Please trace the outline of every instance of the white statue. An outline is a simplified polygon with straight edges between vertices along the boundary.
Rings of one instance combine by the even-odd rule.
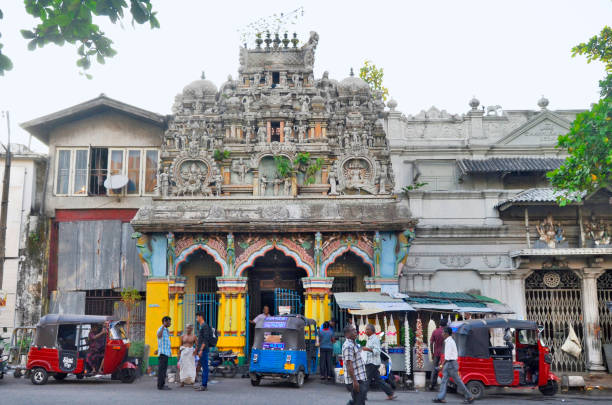
[[[160,180],[161,194],[162,197],[168,197],[169,189],[169,176],[168,167],[165,167],[163,171],[159,176]]]
[[[237,172],[239,177],[240,184],[245,184],[245,180],[246,174],[248,171],[248,167],[244,162],[242,157],[241,157],[238,162],[235,163],[233,168],[232,171]]]
[[[266,128],[262,126],[263,127],[259,127],[257,133],[258,142],[261,143],[265,143],[267,139],[267,130]]]
[[[379,194],[387,194],[386,187],[386,182],[388,174],[387,171],[387,166],[388,165],[384,164],[381,166],[381,170],[379,184]]]
[[[285,125],[283,130],[284,136],[284,141],[287,142],[291,142],[292,136],[292,130],[290,125]]]
[[[336,173],[334,168],[332,168],[329,173],[328,182],[329,180],[330,188],[329,195],[338,195],[337,188],[337,184]]]
[[[267,182],[268,182],[266,176],[262,175],[259,180],[259,195],[261,196],[265,196],[266,192]]]
[[[284,180],[284,195],[289,196],[291,195],[291,179],[290,177],[286,177]]]

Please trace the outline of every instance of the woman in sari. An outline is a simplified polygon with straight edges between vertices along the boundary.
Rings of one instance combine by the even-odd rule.
[[[89,351],[86,358],[86,361],[89,366],[90,371],[94,373],[99,373],[104,356],[106,342],[107,328],[99,324],[93,324],[88,337]]]

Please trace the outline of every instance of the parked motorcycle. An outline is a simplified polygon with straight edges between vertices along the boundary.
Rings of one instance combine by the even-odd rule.
[[[2,379],[3,378],[7,368],[8,355],[4,355],[4,347],[3,340],[5,339],[4,337],[0,337],[0,379]]]
[[[227,378],[232,378],[236,375],[238,370],[237,361],[237,355],[231,350],[227,351],[215,351],[209,353],[209,362],[210,374],[213,376],[217,376],[221,375]]]

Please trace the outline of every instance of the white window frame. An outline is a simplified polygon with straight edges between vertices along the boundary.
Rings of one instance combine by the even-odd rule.
[[[161,185],[157,184],[153,192],[148,193],[144,190],[146,190],[146,156],[148,151],[153,151],[157,152],[157,172],[159,172],[160,164],[160,150],[156,148],[143,148],[141,154],[141,191],[140,195],[145,196],[152,196],[157,194],[156,189]]]
[[[53,194],[56,196],[85,197],[89,197],[89,188],[91,153],[91,148],[87,147],[57,147],[55,155],[54,184]],[[157,190],[149,193],[145,192],[146,172],[146,156],[148,151],[153,151],[157,152],[157,170],[159,170],[160,164],[160,149],[151,147],[124,147],[120,148],[108,147],[108,151],[107,174],[111,175],[111,169],[112,155],[113,151],[121,151],[123,156],[122,166],[120,174],[127,177],[129,151],[140,151],[139,192],[135,194],[127,194],[127,186],[122,187],[118,192],[107,191],[107,196],[123,196],[130,197],[153,196],[157,194]],[[73,189],[76,175],[76,155],[78,150],[87,150],[87,168],[86,193],[82,194],[75,193]],[[59,166],[59,156],[61,151],[68,151],[70,154],[69,162],[68,193],[57,193]]]
[[[56,158],[54,174],[54,195],[59,196],[88,197],[89,177],[89,165],[90,153],[89,148],[81,147],[70,148],[68,147],[57,147],[55,158]],[[76,155],[78,150],[83,150],[87,151],[87,167],[88,173],[86,181],[86,192],[82,194],[74,193],[74,184],[76,172]],[[67,151],[70,153],[69,164],[68,189],[68,193],[58,193],[57,188],[58,184],[59,164],[59,156],[62,151]]]

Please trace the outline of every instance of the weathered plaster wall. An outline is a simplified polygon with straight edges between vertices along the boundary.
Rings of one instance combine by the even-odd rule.
[[[140,208],[151,201],[151,197],[126,196],[111,198],[107,196],[85,196],[81,197],[55,196],[56,154],[57,148],[66,147],[94,147],[121,148],[132,147],[143,148],[150,147],[155,148],[160,147],[163,132],[161,128],[126,116],[115,112],[106,112],[93,115],[86,118],[68,123],[52,130],[49,135],[49,151],[50,167],[48,179],[45,208],[47,215],[54,216],[55,209],[69,208],[87,209],[106,208]]]

